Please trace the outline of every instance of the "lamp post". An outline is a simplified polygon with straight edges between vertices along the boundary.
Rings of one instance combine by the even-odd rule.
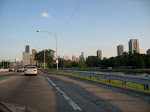
[[[44,70],[45,68],[45,49],[44,51]]]
[[[57,33],[47,32],[49,31],[45,31],[35,30],[38,32],[46,32],[50,34],[51,35],[56,38],[56,57],[57,69],[58,71],[58,61],[57,48]]]

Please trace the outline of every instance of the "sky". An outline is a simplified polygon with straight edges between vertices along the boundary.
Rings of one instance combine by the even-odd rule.
[[[53,33],[57,33],[58,49],[58,53],[60,57],[67,56],[71,59],[72,55],[75,55],[77,58],[83,51],[85,57],[92,55],[95,56],[98,49],[102,49],[102,56],[108,58],[112,57],[117,56],[117,47],[120,43],[124,45],[124,50],[128,52],[128,43],[130,39],[139,39],[139,46],[146,54],[146,50],[150,49],[150,0],[0,0],[0,60],[10,60],[14,61],[16,57],[21,61],[24,53],[26,44],[29,44],[30,48],[30,54],[32,48],[36,48],[39,51],[45,49],[49,49],[56,50],[56,39],[52,36],[46,32],[36,32],[36,30],[52,32]]]

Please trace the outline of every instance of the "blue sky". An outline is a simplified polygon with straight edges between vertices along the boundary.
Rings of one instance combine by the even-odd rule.
[[[150,1],[148,0],[0,0],[0,60],[4,59],[13,61],[17,58],[22,61],[22,54],[25,50],[25,46],[29,40],[30,49],[35,48],[39,51],[42,49],[51,49],[55,50],[56,45],[55,42],[56,42],[55,38],[44,32],[36,32],[37,29],[45,31],[53,32],[58,34],[58,54],[62,57],[65,55],[69,56],[70,59],[73,54],[77,57],[84,51],[85,58],[90,55],[96,55],[96,51],[101,48],[103,56],[108,58],[113,56],[117,56],[117,47],[119,44],[123,44],[126,52],[128,49],[128,41],[131,39],[139,39],[139,44],[140,48],[146,53],[146,49],[150,49]],[[41,16],[42,12],[48,14],[48,17],[44,16]],[[78,9],[77,8],[80,3],[80,7]],[[69,22],[69,20],[72,15],[73,16]]]

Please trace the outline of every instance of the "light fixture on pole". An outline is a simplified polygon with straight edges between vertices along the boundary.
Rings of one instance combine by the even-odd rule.
[[[56,38],[56,57],[57,69],[58,71],[58,61],[57,48],[57,33],[47,32],[49,31],[45,31],[35,30],[38,32],[46,32],[50,34],[51,35]]]

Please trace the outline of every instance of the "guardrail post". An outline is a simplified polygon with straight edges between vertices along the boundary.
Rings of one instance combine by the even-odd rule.
[[[144,85],[144,90],[149,90],[149,85],[144,84],[143,87]],[[147,75],[143,77],[149,77]]]
[[[122,81],[122,86],[126,86],[126,82],[124,81]]]
[[[144,90],[149,90],[149,85],[144,84]]]
[[[107,83],[110,83],[110,81],[111,80],[107,79]]]

